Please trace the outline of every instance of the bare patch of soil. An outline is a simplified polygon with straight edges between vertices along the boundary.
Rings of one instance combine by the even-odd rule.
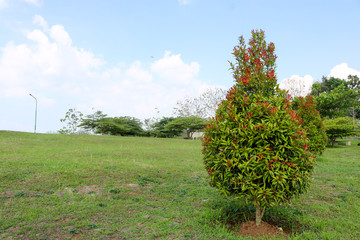
[[[250,236],[254,238],[263,237],[280,237],[287,238],[287,237],[289,233],[284,232],[281,228],[278,227],[265,222],[262,222],[260,226],[256,226],[256,225],[255,221],[247,221],[249,222],[244,222],[238,229],[234,229],[236,233],[236,235],[245,235]]]

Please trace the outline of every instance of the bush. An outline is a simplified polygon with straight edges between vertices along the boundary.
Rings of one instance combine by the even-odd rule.
[[[316,110],[316,102],[310,94],[305,97],[299,97],[294,99],[294,107],[297,111],[297,115],[301,118],[301,127],[307,130],[307,135],[310,141],[309,146],[309,150],[314,154],[322,154],[326,147],[328,140],[323,122],[320,116],[320,112]]]
[[[256,224],[260,225],[262,216],[266,207],[289,200],[293,197],[306,191],[308,187],[315,161],[315,157],[308,151],[309,143],[305,130],[301,128],[300,119],[291,108],[290,96],[286,96],[285,92],[279,89],[275,73],[275,63],[276,57],[274,53],[275,47],[273,43],[266,44],[264,31],[253,31],[248,48],[245,44],[243,36],[239,40],[239,45],[235,47],[233,52],[236,62],[230,64],[234,74],[235,84],[228,92],[226,99],[220,105],[216,113],[216,117],[211,120],[206,127],[203,142],[203,153],[205,167],[211,178],[210,185],[217,188],[225,195],[234,195],[239,198],[245,198],[253,202],[256,208]]]

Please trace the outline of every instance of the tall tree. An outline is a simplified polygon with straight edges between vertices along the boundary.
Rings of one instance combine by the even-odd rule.
[[[235,46],[233,53],[236,62],[230,64],[236,84],[228,91],[226,99],[219,107],[216,113],[216,117],[209,122],[205,129],[205,135],[203,139],[203,151],[205,167],[210,176],[211,186],[218,188],[224,195],[234,195],[239,198],[245,198],[253,203],[256,208],[256,224],[260,225],[265,208],[281,202],[288,201],[293,197],[306,191],[308,187],[315,161],[308,150],[309,141],[305,130],[301,128],[300,118],[296,114],[291,107],[290,97],[285,96],[285,91],[280,90],[278,86],[275,71],[276,65],[275,45],[266,43],[264,31],[254,31],[247,47],[242,36],[239,40],[239,45]]]

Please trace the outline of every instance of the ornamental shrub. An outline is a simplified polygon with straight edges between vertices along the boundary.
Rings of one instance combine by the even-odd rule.
[[[233,54],[236,62],[230,64],[235,82],[234,86],[229,90],[225,100],[219,106],[216,113],[216,117],[209,121],[205,129],[205,134],[203,140],[203,158],[206,169],[210,177],[210,185],[216,188],[226,196],[231,195],[253,202],[256,208],[256,225],[260,224],[265,208],[281,202],[287,201],[307,190],[316,158],[309,153],[309,141],[305,131],[301,126],[301,120],[291,107],[290,96],[284,91],[279,89],[276,78],[275,69],[276,56],[274,52],[275,48],[274,43],[266,44],[264,31],[252,31],[252,36],[247,47],[242,35],[239,39],[239,44],[234,49]]]
[[[294,108],[297,112],[297,114],[300,118],[301,126],[307,131],[307,135],[310,141],[309,146],[309,151],[313,153],[313,154],[317,154],[321,155],[325,149],[328,141],[325,128],[322,119],[321,119],[319,111],[316,110],[316,102],[310,94],[305,97],[298,97],[294,99]]]

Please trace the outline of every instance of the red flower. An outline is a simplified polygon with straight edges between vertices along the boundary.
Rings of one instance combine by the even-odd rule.
[[[211,174],[212,174],[212,170],[209,170],[208,173]]]
[[[245,59],[246,63],[250,58],[248,54],[249,53],[245,53],[245,57],[244,55]]]

